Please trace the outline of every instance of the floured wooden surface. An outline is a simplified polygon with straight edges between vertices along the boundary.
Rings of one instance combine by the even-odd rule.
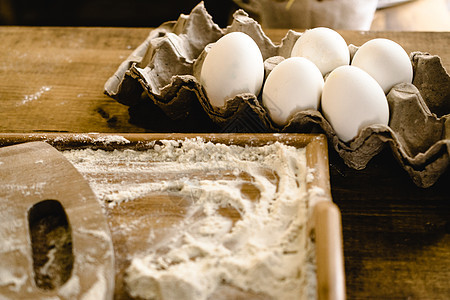
[[[112,240],[106,219],[96,198],[88,184],[60,152],[43,142],[35,142],[0,148],[0,299],[112,299],[114,286],[114,253]]]
[[[349,298],[404,298],[406,294],[419,299],[438,298],[450,293],[448,284],[450,275],[445,267],[449,265],[449,236],[444,234],[448,219],[449,171],[443,174],[432,188],[425,189],[417,188],[394,159],[388,146],[382,153],[373,158],[366,168],[360,171],[348,168],[339,156],[331,150],[330,163],[333,196],[343,213],[344,237],[344,241],[346,256],[347,294]],[[12,133],[44,132],[49,137],[48,131],[56,130],[75,133],[88,132],[141,132],[145,129],[130,125],[128,108],[102,93],[105,80],[114,73],[120,63],[148,36],[150,28],[97,28],[11,27],[2,27],[0,32],[3,42],[0,46],[1,58],[5,72],[1,73],[2,107],[0,111],[0,131]],[[371,32],[339,31],[347,41],[359,46],[368,40],[379,37],[391,38],[401,44],[408,53],[417,50],[438,54],[447,70],[450,70],[450,50],[447,46],[450,32]],[[51,90],[42,94],[40,98],[19,106],[25,95],[30,95],[40,91],[42,86],[52,86]],[[266,29],[266,34],[274,41],[279,41],[286,35],[287,29],[273,30]],[[107,127],[109,118],[117,119],[116,127]],[[99,107],[110,116],[105,119],[96,112]],[[51,71],[35,76],[37,69]],[[66,84],[69,77],[78,79],[70,85]],[[70,64],[65,62],[65,56],[73,60]]]
[[[415,106],[425,103],[430,106],[420,114],[420,118],[433,119],[432,123],[438,124],[438,133],[432,136],[408,138],[413,147],[404,143],[403,130],[399,130],[394,126],[370,126],[365,129],[351,143],[344,143],[338,139],[333,129],[319,111],[305,111],[296,114],[286,126],[279,128],[272,123],[256,95],[248,94],[239,95],[228,102],[225,108],[219,109],[212,107],[209,103],[203,89],[196,78],[205,54],[201,49],[227,33],[240,30],[251,36],[258,44],[266,62],[266,73],[278,62],[287,56],[300,33],[289,31],[280,45],[276,45],[266,36],[257,22],[253,20],[243,11],[235,12],[233,24],[224,29],[217,28],[201,3],[187,16],[181,16],[177,22],[169,22],[152,31],[146,41],[125,61],[117,72],[105,85],[106,93],[124,104],[129,105],[132,112],[134,106],[142,108],[142,102],[141,93],[145,91],[151,100],[144,106],[144,110],[156,112],[160,110],[175,123],[194,115],[206,122],[197,124],[197,129],[215,131],[231,128],[227,125],[247,106],[254,112],[253,116],[260,125],[254,128],[268,132],[308,132],[319,130],[326,133],[333,146],[348,166],[357,169],[365,168],[370,159],[389,144],[395,156],[417,185],[423,187],[431,186],[447,168],[449,163],[449,139],[445,129],[445,125],[449,112],[450,78],[438,57],[424,53],[416,52],[411,54],[414,71],[414,82],[406,89],[401,86],[394,87],[388,96],[393,116],[402,116],[402,127],[408,127],[409,132],[415,130],[416,119],[407,116],[416,115]],[[170,130],[181,131],[190,129],[174,126]],[[393,117],[391,122],[399,124],[397,117]],[[350,51],[357,51],[357,47],[350,45]],[[427,127],[427,131],[433,131],[435,127]],[[417,103],[411,106],[407,104],[412,101]],[[248,128],[250,132],[256,129]]]
[[[181,141],[164,141],[155,143],[146,151],[123,150],[109,151],[85,149],[63,152],[88,181],[102,204],[110,222],[117,257],[116,296],[120,299],[130,296],[146,299],[178,299],[182,296],[192,299],[219,299],[239,296],[248,299],[310,299],[316,297],[314,248],[307,229],[310,207],[305,184],[313,179],[315,170],[307,169],[304,147],[299,149],[277,143],[268,146],[247,148],[206,143],[200,139]],[[313,191],[317,196],[324,191],[317,187]]]

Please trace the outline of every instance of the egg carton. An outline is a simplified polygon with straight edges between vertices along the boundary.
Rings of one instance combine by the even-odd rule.
[[[390,126],[374,125],[362,129],[358,136],[348,143],[342,142],[320,111],[308,110],[296,113],[285,127],[278,127],[272,122],[257,96],[252,94],[241,94],[229,100],[223,108],[211,107],[205,92],[198,79],[201,66],[211,44],[227,33],[238,31],[246,33],[253,38],[258,45],[263,56],[266,76],[282,60],[289,57],[291,49],[301,33],[290,30],[277,46],[264,33],[260,25],[241,9],[235,12],[231,26],[221,28],[215,24],[201,1],[189,15],[181,15],[177,21],[169,21],[151,31],[147,38],[120,66],[116,72],[105,84],[105,93],[123,104],[129,106],[130,117],[134,122],[152,130],[184,132],[188,131],[203,132],[265,132],[298,133],[321,132],[326,134],[331,145],[350,168],[361,169],[388,144],[396,158],[418,187],[428,187],[433,185],[448,167],[450,160],[450,78],[438,56],[413,51],[410,56],[414,72],[413,84],[403,83],[394,86],[387,96],[390,112]],[[355,45],[349,45],[351,58],[358,49]]]

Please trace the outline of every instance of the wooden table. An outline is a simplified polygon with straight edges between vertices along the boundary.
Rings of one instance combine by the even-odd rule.
[[[417,188],[394,159],[389,150],[385,150],[370,162],[365,170],[357,171],[346,167],[335,153],[330,151],[332,195],[342,212],[347,289],[348,299],[449,299],[450,289],[450,171],[446,172],[433,187],[426,189]],[[127,108],[103,94],[103,85],[121,63],[147,36],[150,28],[80,28],[0,27],[0,132],[144,132],[145,130],[129,123]],[[418,50],[440,55],[447,70],[450,70],[450,32],[361,32],[345,31],[341,33],[348,43],[359,45],[372,38],[383,37],[393,39],[402,45],[407,52]],[[274,42],[280,42],[287,30],[266,30]]]

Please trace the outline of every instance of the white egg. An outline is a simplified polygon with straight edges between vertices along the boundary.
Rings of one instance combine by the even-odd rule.
[[[280,126],[286,125],[295,113],[303,110],[312,109],[317,110],[319,106],[321,94],[324,82],[321,72],[313,63],[305,58],[299,57],[293,57],[285,60],[278,64],[270,73],[265,82],[262,95],[262,102],[273,122]]]
[[[232,32],[219,39],[211,48],[207,54],[202,66],[200,77],[200,81],[206,92],[208,99],[213,106],[218,107],[223,107],[227,101],[242,93],[251,93],[257,96],[261,89],[264,77],[264,71],[263,58],[259,48],[252,38],[244,33],[240,32]]]
[[[340,34],[331,29],[323,27],[319,27],[305,31],[296,42],[291,51],[291,57],[297,56],[304,57],[315,63],[320,70],[323,76],[339,66],[348,65],[350,61],[350,53],[346,42]]]
[[[330,73],[325,82],[322,94],[321,104],[323,113],[325,117],[330,123],[337,135],[342,141],[347,142],[355,138],[364,127],[376,124],[388,125],[389,119],[389,109],[387,100],[383,91],[379,85],[369,74],[357,67],[351,66],[340,66]]]
[[[385,93],[388,93],[394,85],[405,82],[410,83],[412,82],[413,74],[412,64],[408,55],[404,49],[397,43],[391,40],[381,38],[377,38],[369,41],[364,44],[356,51],[351,64],[362,69],[371,75],[380,85]]]

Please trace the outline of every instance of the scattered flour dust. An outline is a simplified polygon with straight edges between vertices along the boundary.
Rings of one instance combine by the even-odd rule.
[[[39,99],[43,94],[51,90],[52,87],[50,86],[42,86],[36,93],[28,95],[25,95],[20,104],[22,105],[27,103],[31,101]]]
[[[162,241],[151,243],[146,253],[133,257],[126,273],[125,280],[129,296],[145,299],[220,299],[220,288],[229,287],[260,299],[317,299],[315,272],[314,245],[307,233],[306,223],[309,213],[308,197],[305,184],[308,172],[306,166],[305,149],[298,149],[278,143],[259,147],[241,147],[210,143],[197,138],[180,141],[167,140],[154,143],[145,151],[124,150],[106,151],[89,149],[65,151],[65,155],[89,181],[95,193],[105,207],[111,207],[153,192],[174,194],[192,199],[184,221],[176,226],[173,235]],[[250,174],[252,184],[260,191],[258,201],[248,199],[241,193],[242,179],[238,175],[243,173]],[[230,172],[236,176],[232,179],[210,178],[194,178],[185,174],[206,174]],[[235,222],[219,213],[220,208],[231,207],[240,213],[240,219]],[[130,174],[132,181],[110,180],[105,180],[104,174]],[[202,218],[188,218],[201,212]],[[151,241],[154,236],[142,237]],[[268,172],[276,175],[269,179]],[[132,171],[141,176],[132,176]]]

